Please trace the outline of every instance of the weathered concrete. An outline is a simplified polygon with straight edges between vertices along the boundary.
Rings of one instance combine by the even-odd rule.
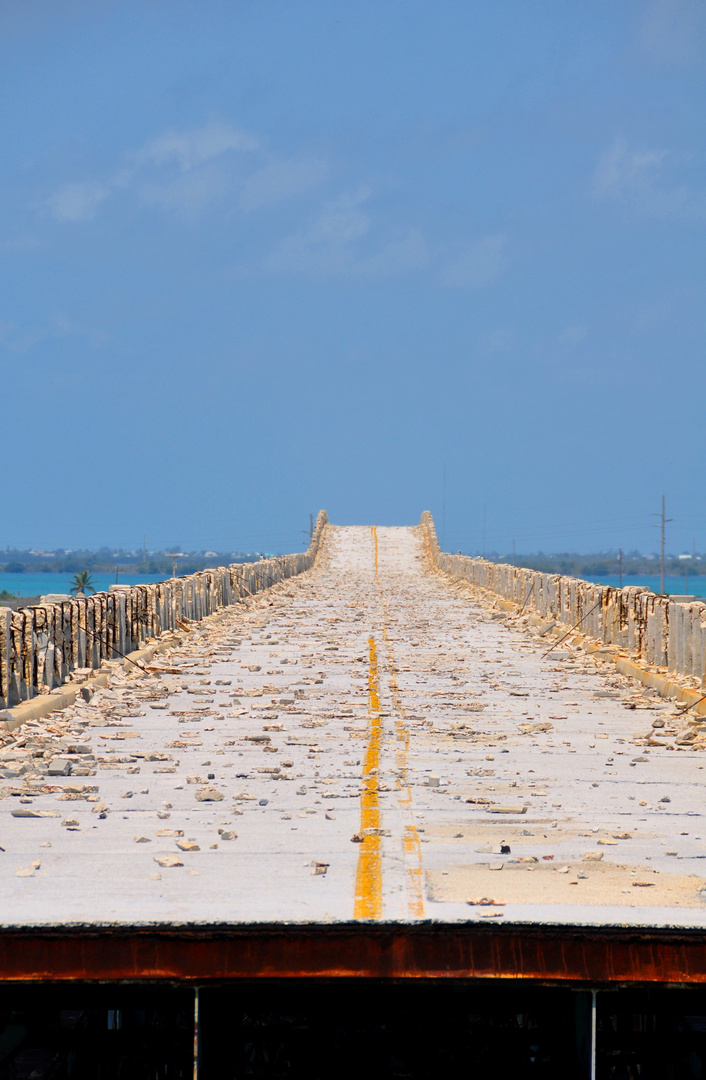
[[[306,570],[314,564],[327,520],[326,511],[320,511],[307,552],[208,570],[150,585],[111,586],[109,592],[46,603],[13,611],[0,609],[0,708],[26,702],[63,684],[79,668],[99,668],[104,661],[122,657],[170,631],[184,629],[219,610]]]
[[[689,603],[689,597],[683,596],[672,599],[659,596],[644,588],[628,586],[621,590],[560,575],[551,575],[511,565],[493,563],[483,559],[440,552],[431,515],[426,511],[422,516],[421,524],[428,552],[436,567],[454,579],[463,580],[488,591],[510,603],[514,609],[538,613],[542,618],[555,620],[566,628],[579,627],[582,634],[621,650],[659,671],[691,677],[693,686],[703,686],[706,672],[706,606],[703,602]]]
[[[614,659],[573,644],[557,645],[558,631],[514,626],[483,592],[431,568],[419,529],[329,529],[316,567],[226,611],[153,660],[150,673],[115,668],[110,687],[45,721],[29,723],[0,752],[1,762],[35,762],[40,768],[0,782],[2,834],[0,906],[4,926],[299,922],[500,920],[515,923],[702,927],[706,925],[702,754],[673,743],[673,707],[615,671]],[[72,775],[47,775],[62,769],[69,760]]]

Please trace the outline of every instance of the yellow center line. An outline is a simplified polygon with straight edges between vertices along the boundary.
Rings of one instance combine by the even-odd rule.
[[[354,919],[379,919],[382,915],[382,875],[378,775],[380,755],[381,723],[376,645],[373,637],[368,640],[369,650],[369,668],[368,683],[369,705],[369,736],[363,765],[362,780],[360,833],[363,838],[359,853],[356,877]]]
[[[397,771],[396,783],[398,803],[402,811],[412,817],[412,796],[407,777],[407,757],[409,748],[410,734],[406,721],[397,679],[398,672],[387,628],[387,602],[379,575],[379,552],[377,530],[373,525],[371,530],[374,552],[375,581],[380,591],[384,614],[382,633],[387,655],[388,677],[395,714],[396,750],[395,759]],[[423,918],[424,910],[421,843],[413,819],[406,825],[402,845],[407,881],[407,902],[410,916]],[[370,715],[378,718],[377,726],[372,719],[368,754],[375,743],[375,764],[369,767],[378,770],[381,729],[377,657],[374,640],[370,639],[370,663],[369,686]],[[376,771],[375,800],[375,825],[364,826],[365,802],[361,809],[361,833],[364,827],[379,828],[380,818],[377,791],[377,775]],[[379,836],[375,836],[376,864],[381,898],[381,845]],[[357,885],[361,880],[364,850],[359,857]],[[362,891],[357,887],[355,897],[362,896]],[[379,917],[366,912],[362,917]],[[363,799],[367,797],[366,786],[364,782]],[[383,903],[380,898],[380,915]],[[373,837],[366,837],[365,844]]]

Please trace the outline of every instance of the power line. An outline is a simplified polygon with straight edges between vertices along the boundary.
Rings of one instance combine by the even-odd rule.
[[[661,527],[660,563],[660,594],[664,596],[665,588],[665,527],[666,523],[673,520],[665,518],[665,497],[663,494],[662,499],[662,505],[661,514],[654,514],[651,516],[657,516],[661,518],[660,524],[653,527]]]

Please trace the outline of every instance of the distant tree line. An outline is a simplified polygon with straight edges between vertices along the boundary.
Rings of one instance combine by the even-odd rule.
[[[617,576],[620,572],[620,562],[618,553],[580,554],[561,553],[552,555],[541,553],[530,555],[503,555],[494,553],[485,557],[492,561],[508,563],[547,573],[560,574],[581,578],[606,576]],[[649,557],[637,552],[622,553],[622,577],[655,575],[659,574],[659,558]],[[690,576],[706,574],[706,561],[699,555],[686,559],[671,555],[665,561],[665,571],[667,576],[683,577],[687,571]]]
[[[86,571],[93,573],[114,573],[117,567],[124,572],[164,575],[166,579],[172,575],[172,557],[164,553],[148,553],[146,560],[141,553],[102,550],[98,551],[76,550],[69,552],[57,551],[49,556],[26,550],[13,549],[5,552],[5,562],[0,561],[0,572],[17,573],[39,573],[74,574]],[[222,566],[237,562],[255,562],[262,557],[260,553],[202,553],[188,552],[179,558],[177,565],[178,575],[184,575],[208,568]]]

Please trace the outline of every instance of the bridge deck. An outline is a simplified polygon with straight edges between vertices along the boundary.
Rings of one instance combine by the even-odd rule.
[[[156,663],[173,671],[145,676],[133,671],[89,703],[16,733],[68,743],[88,738],[97,763],[92,777],[90,753],[74,758],[73,776],[33,774],[3,780],[0,909],[5,928],[79,924],[136,926],[188,923],[347,923],[358,920],[604,925],[693,928],[706,925],[702,758],[698,753],[632,745],[666,703],[639,698],[638,709],[625,709],[637,689],[607,665],[559,648],[544,658],[547,642],[504,625],[481,599],[430,570],[417,529],[332,528],[316,569],[234,609]]]

